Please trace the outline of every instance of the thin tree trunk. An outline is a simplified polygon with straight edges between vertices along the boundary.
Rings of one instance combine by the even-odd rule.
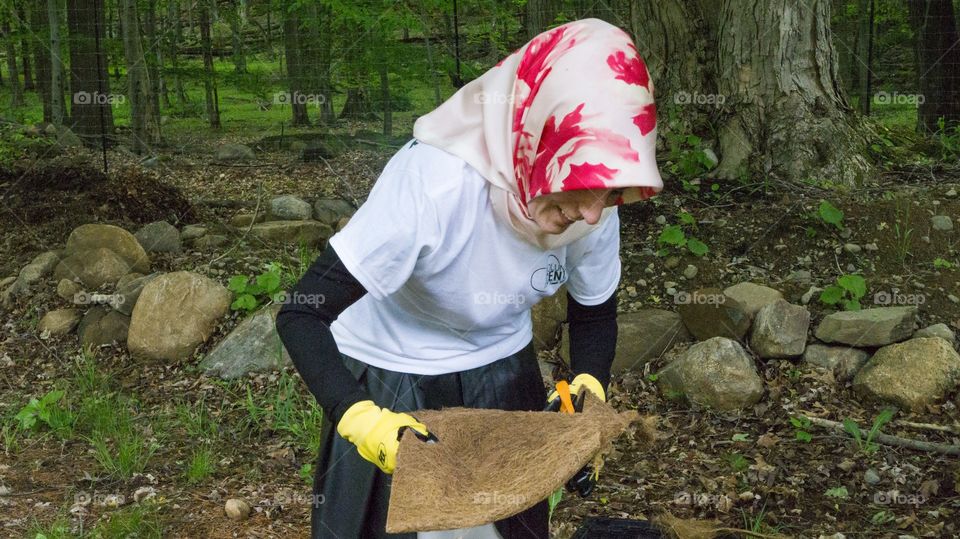
[[[29,30],[29,21],[31,20],[30,11],[30,7],[25,3],[18,9],[21,32],[21,64],[23,75],[23,89],[26,91],[34,90],[35,88],[31,58],[31,50],[30,41],[25,30]]]
[[[319,11],[321,19],[321,38],[319,55],[320,63],[318,67],[318,75],[320,79],[320,93],[322,97],[320,104],[320,119],[323,124],[329,126],[335,125],[336,118],[333,106],[333,91],[331,79],[331,49],[333,41],[333,14],[330,8],[326,6],[320,6]]]
[[[63,95],[64,88],[62,76],[63,72],[63,64],[61,56],[60,29],[60,13],[58,0],[47,0],[47,12],[49,28],[49,44],[51,56],[50,86],[51,92],[51,120],[53,124],[59,127],[63,122],[65,110]]]
[[[177,97],[180,103],[188,103],[188,98],[184,88],[181,74],[179,72],[179,57],[177,47],[183,37],[182,33],[181,12],[179,7],[179,3],[175,0],[168,1],[168,16],[173,22],[173,38],[169,44],[169,54],[173,70],[174,86]]]
[[[218,98],[215,76],[211,39],[210,4],[211,0],[199,0],[202,4],[199,23],[205,75],[204,79],[206,110],[211,128],[221,129]]]
[[[442,104],[441,91],[438,75],[433,56],[433,49],[429,35],[425,35],[425,44],[429,70],[431,75],[431,79],[434,92],[434,100],[437,107]]]
[[[74,96],[72,111],[73,131],[88,145],[97,145],[102,141],[102,137],[113,133],[112,103],[114,99],[110,94],[104,43],[104,21],[103,0],[67,0],[67,15],[70,43],[71,88]]]
[[[7,65],[9,76],[12,99],[10,105],[13,109],[24,105],[23,94],[20,83],[16,60],[15,39],[12,31],[7,13],[2,13],[3,18],[2,27],[2,32],[6,47]]]
[[[300,34],[300,20],[299,15],[293,8],[286,12],[284,20],[284,39],[285,55],[287,63],[287,75],[293,126],[306,126],[310,125],[309,117],[307,113],[306,104],[300,97],[304,95],[303,77],[301,61]]]
[[[939,128],[939,120],[943,118],[944,128],[960,124],[960,49],[955,16],[951,0],[915,0],[908,3],[911,23],[915,36],[919,95],[924,97],[918,108],[918,130],[929,133],[937,132]]]
[[[159,131],[158,118],[154,115],[152,89],[141,41],[141,34],[136,11],[136,0],[122,0],[122,13],[121,20],[128,81],[128,98],[131,104],[131,124],[133,140],[133,149],[135,153],[142,154],[149,151],[150,147],[159,143]]]
[[[227,17],[231,31],[232,49],[232,56],[236,74],[243,74],[247,72],[245,54],[244,49],[241,23],[240,4],[235,1],[230,4],[230,13]]]
[[[156,23],[156,0],[148,0],[146,4],[146,14],[143,25],[147,46],[144,50],[144,58],[146,63],[150,85],[150,104],[153,116],[159,123],[160,113],[160,96],[161,84],[160,69],[162,58],[159,53],[162,49],[157,40]]]
[[[871,94],[871,67],[873,38],[874,0],[859,0],[859,20],[857,36],[857,65],[858,71],[857,75],[859,102],[860,113],[866,116],[870,114]]]
[[[36,78],[36,84],[38,88],[43,111],[43,122],[52,123],[52,111],[50,89],[50,62],[49,45],[45,41],[48,34],[48,21],[43,9],[35,5],[31,12],[31,49],[34,55],[34,62]]]
[[[386,136],[392,136],[392,109],[390,92],[389,87],[389,77],[385,55],[381,54],[378,64],[378,69],[380,81],[382,105],[383,107],[383,134]]]

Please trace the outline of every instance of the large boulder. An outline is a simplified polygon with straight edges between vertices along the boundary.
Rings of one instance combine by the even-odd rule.
[[[313,218],[332,227],[336,227],[340,220],[344,218],[348,218],[355,213],[355,208],[348,202],[342,199],[332,198],[321,198],[314,203],[313,210]]]
[[[49,275],[54,269],[60,259],[57,253],[53,251],[47,251],[36,256],[29,264],[22,268],[18,276],[17,280],[26,285],[32,284]]]
[[[657,379],[663,389],[684,396],[687,400],[719,410],[726,411],[740,410],[754,405],[761,399],[764,389],[763,382],[756,370],[753,360],[737,341],[722,337],[716,337],[693,345],[679,358],[675,360],[659,371]]]
[[[228,313],[232,295],[225,287],[210,279],[190,272],[181,271],[161,275],[149,282],[143,289],[133,309],[128,338],[128,348],[132,354],[153,359],[178,360],[186,358],[213,333],[217,320]]]
[[[75,309],[59,309],[47,312],[39,322],[37,327],[38,332],[42,334],[46,332],[50,335],[62,335],[70,333],[76,326],[80,319],[80,313]]]
[[[269,215],[271,220],[289,220],[300,221],[312,219],[313,214],[313,209],[309,203],[295,196],[289,195],[282,195],[272,199],[269,204]]]
[[[915,306],[901,306],[899,307],[883,307],[853,311],[844,311],[831,314],[824,318],[815,331],[815,336],[821,341],[828,343],[839,343],[861,347],[883,346],[910,338],[914,331],[916,323],[915,319],[917,310]]]
[[[567,309],[566,289],[562,286],[554,295],[543,299],[531,308],[534,343],[537,349],[552,349],[557,343],[560,328],[566,319]]]
[[[216,162],[225,163],[231,163],[241,161],[252,161],[255,157],[255,153],[250,147],[242,144],[223,144],[216,149],[214,159]]]
[[[933,337],[924,337],[886,346],[878,350],[867,364],[855,376],[853,386],[855,391],[862,396],[896,404],[914,411],[922,411],[926,405],[935,403],[955,388],[960,377],[960,356],[944,339]]]
[[[250,235],[265,242],[272,243],[298,244],[303,243],[312,247],[324,248],[327,240],[333,235],[332,229],[328,226],[314,220],[304,220],[300,221],[273,221],[256,224],[250,229]]]
[[[93,290],[106,283],[114,283],[130,271],[130,267],[127,261],[111,249],[101,247],[76,251],[63,259],[57,266],[54,273],[56,279],[79,279],[86,288]]]
[[[807,346],[804,352],[803,360],[808,363],[824,369],[832,373],[837,382],[844,383],[852,379],[867,362],[872,355],[868,352],[860,349],[843,346],[832,346],[815,343]]]
[[[724,289],[724,294],[738,302],[746,313],[752,317],[763,307],[784,298],[782,293],[772,288],[748,282],[742,282]]]
[[[150,266],[150,260],[147,254],[134,235],[119,227],[105,224],[84,224],[73,230],[67,240],[64,255],[69,256],[84,251],[106,248],[112,251],[128,263],[132,271],[148,274]]]
[[[913,336],[914,338],[925,337],[936,337],[944,339],[954,347],[956,344],[956,334],[945,324],[939,323],[921,329],[916,331]]]
[[[144,249],[149,252],[178,252],[182,249],[180,232],[172,225],[165,221],[157,221],[145,225],[134,234],[136,238]]]
[[[127,341],[130,321],[129,317],[106,306],[97,306],[90,309],[80,322],[78,329],[78,334],[82,348],[97,347],[108,344],[117,343],[123,343]]]
[[[118,284],[116,293],[120,299],[115,306],[116,310],[127,316],[131,316],[134,308],[144,287],[150,282],[160,275],[160,273],[154,273],[146,276],[140,276],[128,281]]]
[[[209,375],[229,379],[241,377],[250,372],[260,372],[276,370],[286,365],[291,364],[291,360],[276,331],[275,319],[281,305],[274,305],[259,311],[242,322],[200,362],[199,366]]]
[[[618,314],[618,337],[614,360],[610,371],[615,375],[627,370],[640,368],[649,361],[660,357],[676,343],[690,341],[692,337],[683,324],[678,313],[659,309],[645,309],[638,311]],[[570,365],[569,348],[569,327],[565,324],[561,346],[561,356],[566,363]]]
[[[751,349],[761,358],[787,358],[800,356],[803,352],[806,345],[807,335],[810,323],[810,313],[805,307],[793,305],[782,299],[763,306],[756,314],[753,324],[750,342]]]
[[[718,336],[742,341],[750,326],[750,317],[738,301],[724,294],[722,290],[715,288],[703,288],[692,293],[682,292],[676,293],[675,300],[679,305],[678,311],[684,324],[693,336],[700,340],[706,340]]]

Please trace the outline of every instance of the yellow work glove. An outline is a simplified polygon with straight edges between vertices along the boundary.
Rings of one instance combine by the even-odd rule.
[[[433,438],[425,425],[409,414],[396,412],[377,406],[371,399],[354,403],[343,415],[337,426],[337,431],[342,437],[355,444],[361,456],[377,466],[385,473],[392,474],[395,468],[399,442],[403,429],[409,427],[415,431],[420,439],[426,441]]]
[[[601,383],[596,378],[591,375],[586,373],[582,373],[574,377],[569,387],[572,398],[579,394],[580,389],[584,387],[605,402],[605,392]],[[559,396],[555,389],[548,396],[547,401],[551,402]]]

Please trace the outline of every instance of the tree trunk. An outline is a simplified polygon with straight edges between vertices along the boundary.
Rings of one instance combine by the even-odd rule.
[[[915,0],[908,3],[911,24],[915,37],[919,95],[924,98],[918,109],[918,130],[929,133],[938,131],[940,118],[944,119],[944,127],[960,125],[960,48],[952,0]]]
[[[678,0],[634,0],[630,18],[637,31],[637,46],[649,66],[659,107],[669,106],[680,114],[718,125],[720,164],[713,174],[724,179],[741,178],[751,174],[794,182],[815,178],[827,178],[850,186],[862,182],[871,172],[862,124],[851,114],[837,75],[837,61],[830,30],[830,0],[812,0],[803,4],[795,0],[725,0],[719,4],[711,0],[682,1]],[[665,133],[672,129],[690,131],[688,125],[662,125]]]
[[[247,72],[245,53],[243,43],[240,8],[239,3],[234,1],[230,6],[230,11],[228,17],[228,22],[231,30],[232,50],[232,57],[236,73],[243,74]]]
[[[859,101],[859,111],[865,116],[870,114],[871,94],[871,71],[874,24],[874,0],[859,0],[859,20],[857,36],[857,76]]]
[[[151,146],[159,143],[159,128],[157,120],[153,113],[151,84],[141,43],[141,35],[136,12],[136,0],[121,0],[121,26],[127,70],[128,88],[128,98],[130,102],[133,151],[138,154],[146,153]]]
[[[429,70],[431,75],[431,80],[434,92],[435,107],[439,107],[442,103],[441,90],[438,75],[433,56],[433,49],[429,35],[425,32],[425,44]]]
[[[16,60],[15,39],[13,32],[11,31],[10,20],[6,13],[2,13],[3,18],[2,27],[2,32],[6,47],[7,65],[9,76],[12,100],[10,104],[11,108],[17,108],[24,105],[23,94],[20,83]]]
[[[306,104],[300,97],[304,95],[303,76],[301,60],[300,35],[300,16],[293,8],[286,12],[283,22],[285,55],[287,63],[287,75],[290,100],[288,100],[292,110],[292,126],[306,126],[310,125]]]
[[[34,55],[35,77],[36,83],[43,109],[43,122],[52,123],[52,112],[50,92],[50,61],[49,46],[46,41],[48,22],[44,10],[35,5],[31,11],[31,49]]]
[[[72,111],[72,130],[88,145],[99,145],[104,137],[113,134],[112,103],[114,99],[110,92],[106,58],[103,45],[104,35],[104,11],[103,0],[67,0],[67,19],[69,31],[70,45],[71,86],[74,97]]]
[[[210,4],[213,0],[199,0],[201,5],[199,22],[201,38],[201,46],[203,51],[205,99],[206,110],[211,128],[217,129],[221,128],[218,99],[211,41]]]
[[[380,60],[378,63],[378,70],[380,81],[381,95],[383,110],[383,134],[386,136],[392,136],[392,107],[389,86],[389,77],[386,60],[384,55],[380,55]]]
[[[556,17],[559,8],[557,0],[528,0],[525,8],[527,39],[531,39],[546,30],[552,23]]]
[[[179,7],[179,3],[175,0],[168,1],[168,17],[173,23],[173,39],[170,40],[169,47],[169,55],[173,69],[173,75],[175,92],[180,103],[188,103],[188,97],[184,90],[182,77],[179,71],[179,66],[177,46],[182,40],[182,32],[181,15]]]
[[[50,72],[51,122],[58,127],[63,123],[65,108],[63,97],[64,88],[62,76],[63,72],[63,64],[61,56],[60,29],[60,12],[58,0],[47,0],[47,12],[49,28],[49,43],[51,66]]]
[[[150,105],[152,109],[152,115],[159,123],[160,113],[160,99],[161,81],[160,68],[162,60],[160,53],[162,49],[157,39],[156,22],[156,0],[148,0],[145,5],[146,11],[143,27],[147,45],[144,50],[144,54],[150,85]]]
[[[335,125],[336,119],[333,107],[333,93],[331,71],[331,65],[333,37],[333,13],[329,7],[321,5],[319,8],[321,38],[319,50],[319,57],[318,74],[320,81],[319,91],[322,98],[320,102],[320,119],[323,124],[329,126]]]
[[[20,5],[18,12],[19,20],[19,26],[21,29],[21,64],[23,75],[23,89],[27,91],[35,89],[32,66],[30,41],[27,36],[29,28],[29,22],[31,18],[28,4]]]

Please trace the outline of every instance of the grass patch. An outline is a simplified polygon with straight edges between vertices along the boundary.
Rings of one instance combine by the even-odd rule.
[[[191,455],[184,475],[188,483],[192,485],[199,483],[211,476],[215,469],[215,458],[212,451],[209,446],[204,445],[194,450]]]

